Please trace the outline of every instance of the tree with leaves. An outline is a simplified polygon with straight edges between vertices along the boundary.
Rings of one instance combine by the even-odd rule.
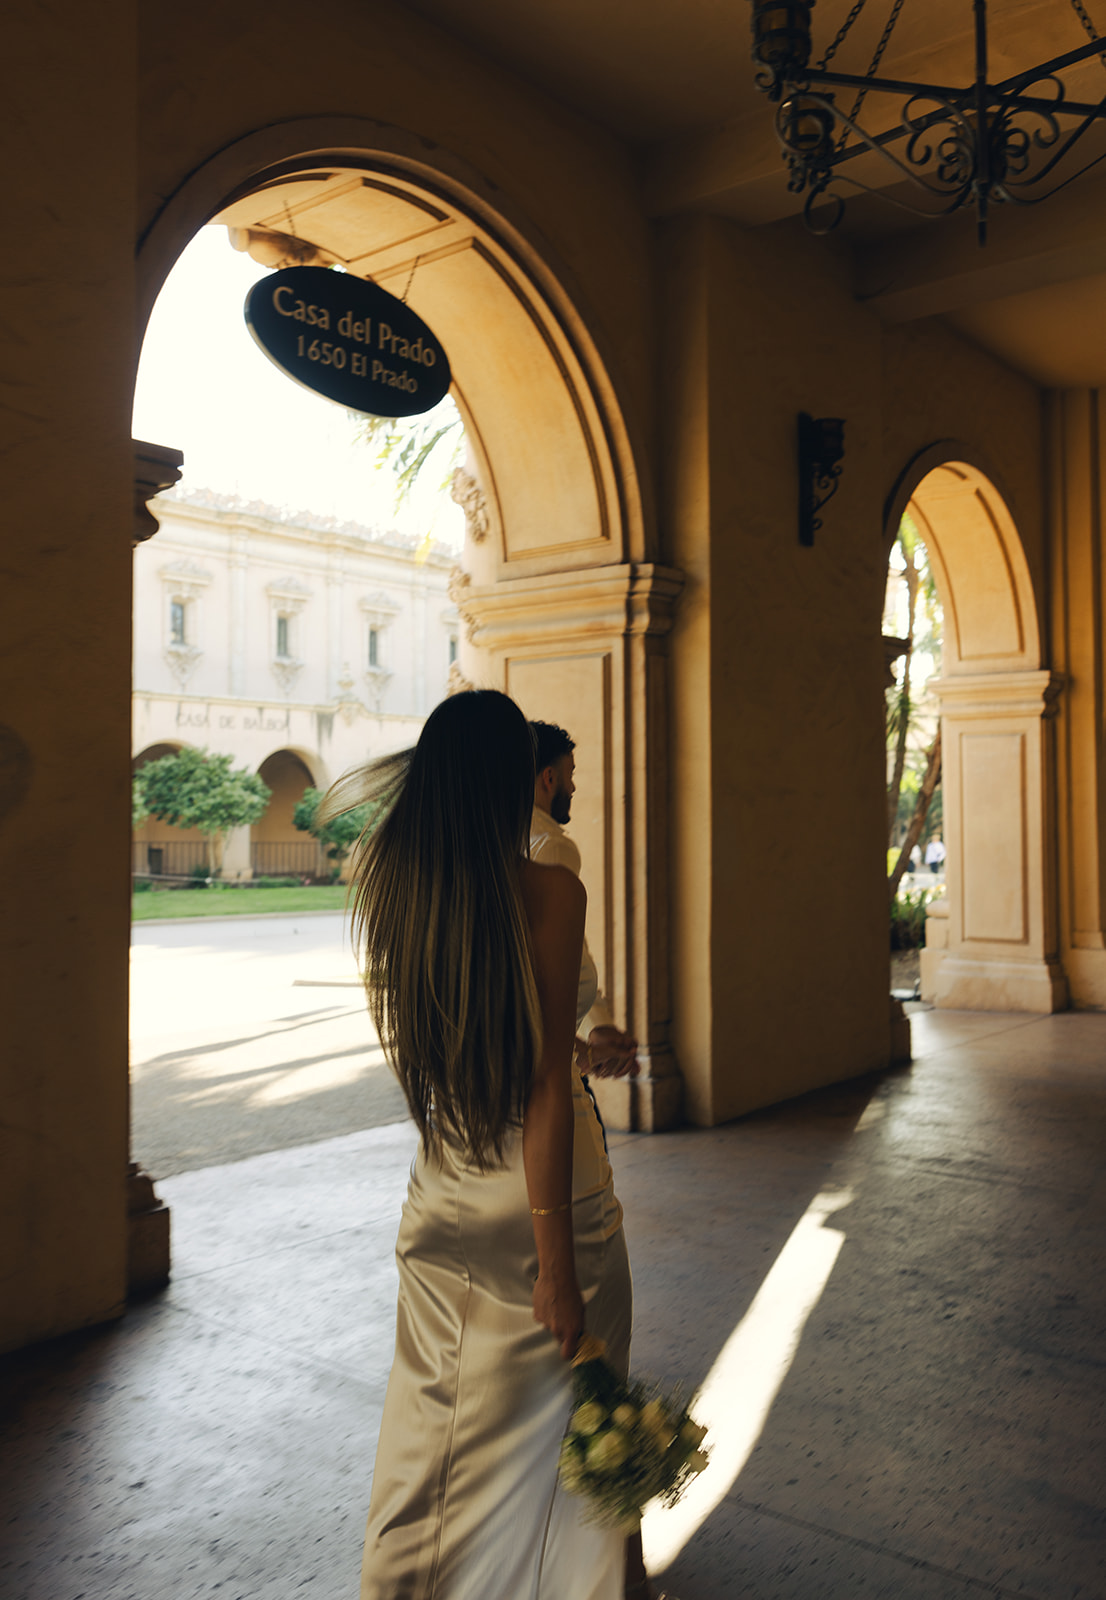
[[[318,789],[309,786],[293,810],[293,824],[297,829],[308,833],[318,841],[328,859],[335,863],[336,873],[340,875],[343,864],[379,808],[378,804],[370,802],[321,823],[317,818],[322,795]]]
[[[244,768],[231,769],[232,756],[213,754],[205,749],[187,747],[148,763],[133,774],[132,811],[135,827],[151,816],[178,828],[194,828],[205,836],[209,868],[214,876],[220,869],[227,835],[236,828],[253,824],[265,814],[272,792],[259,775]]]
[[[394,478],[396,511],[411,493],[420,477],[431,470],[440,473],[440,489],[449,487],[454,470],[462,464],[464,453],[464,422],[449,395],[430,411],[416,418],[358,417],[360,425],[359,438],[376,449],[377,470],[390,469]]]
[[[888,695],[887,734],[890,774],[887,791],[888,844],[894,849],[902,820],[903,784],[914,792],[914,803],[906,823],[906,832],[888,880],[890,899],[895,899],[901,878],[909,867],[911,852],[920,839],[940,780],[941,766],[940,727],[924,755],[915,782],[908,783],[909,734],[917,728],[920,697],[914,695],[912,675],[916,655],[925,655],[938,667],[940,656],[941,608],[928,555],[911,516],[903,516],[889,559],[889,580],[897,575],[905,588],[905,627],[901,674]]]

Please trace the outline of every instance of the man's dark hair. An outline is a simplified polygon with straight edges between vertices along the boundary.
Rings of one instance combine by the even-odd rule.
[[[529,725],[534,743],[535,757],[535,771],[539,774],[548,767],[557,763],[563,757],[572,753],[575,747],[574,742],[565,729],[542,721],[531,721]]]

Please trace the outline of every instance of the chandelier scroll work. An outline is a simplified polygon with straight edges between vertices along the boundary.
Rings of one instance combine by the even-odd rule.
[[[990,208],[999,203],[1029,205],[1046,198],[1106,157],[1106,149],[1094,154],[1078,172],[1056,171],[1090,130],[1106,121],[1106,96],[1094,103],[1068,99],[1061,72],[1106,52],[1106,40],[1097,38],[1076,1],[1071,1],[1092,36],[1086,44],[994,85],[987,80],[986,0],[972,0],[975,27],[976,73],[972,85],[961,88],[883,78],[874,71],[905,0],[896,0],[872,65],[864,76],[828,70],[830,62],[866,1],[857,4],[818,67],[810,66],[812,0],[753,0],[753,55],[756,85],[776,104],[775,128],[789,172],[788,191],[804,196],[803,217],[809,230],[820,235],[834,230],[844,216],[846,200],[838,185],[846,184],[923,217],[937,217],[973,205],[980,244],[985,244]],[[846,169],[847,164],[867,155],[877,156],[900,179],[930,198],[918,204],[872,185]],[[897,98],[901,108],[892,126],[872,133],[859,122],[860,112],[869,93]],[[852,87],[858,92],[850,113],[837,106],[834,90]],[[1055,174],[1057,182],[1042,192],[1030,192]]]

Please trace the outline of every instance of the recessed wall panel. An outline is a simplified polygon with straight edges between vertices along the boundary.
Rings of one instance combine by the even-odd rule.
[[[960,737],[963,912],[963,936],[966,941],[1023,943],[1027,940],[1026,860],[1025,736],[1020,732],[961,733]]]

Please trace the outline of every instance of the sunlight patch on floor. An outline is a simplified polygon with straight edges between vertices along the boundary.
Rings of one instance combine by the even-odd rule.
[[[853,1201],[851,1189],[818,1193],[796,1226],[742,1320],[734,1329],[690,1406],[697,1421],[708,1428],[709,1464],[672,1510],[655,1504],[647,1511],[642,1529],[646,1564],[651,1572],[662,1573],[727,1495],[754,1448],[799,1345],[805,1324],[824,1290],[846,1235],[826,1226],[827,1218]]]

